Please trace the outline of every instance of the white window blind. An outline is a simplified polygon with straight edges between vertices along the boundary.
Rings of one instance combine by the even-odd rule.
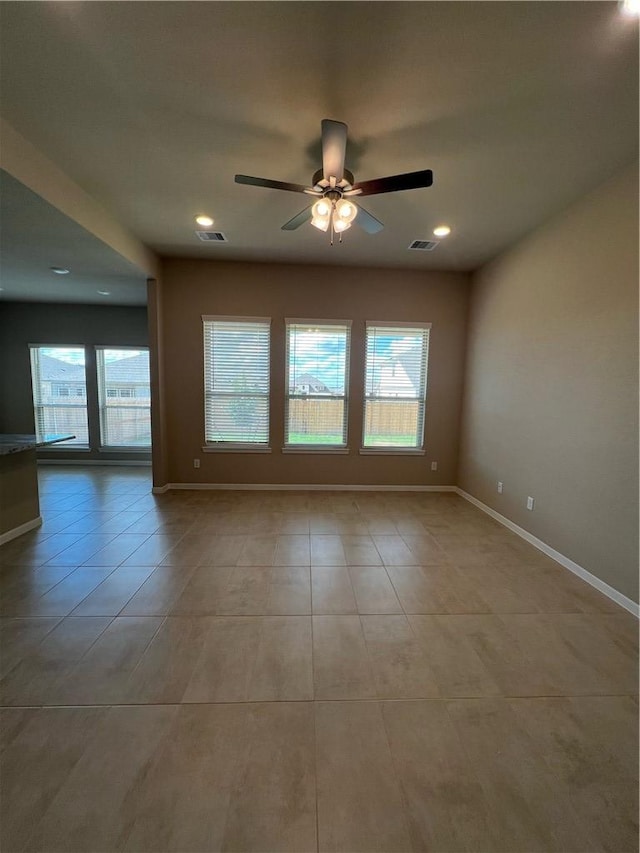
[[[299,446],[346,447],[347,439],[348,372],[350,348],[350,321],[313,321],[286,319],[287,357],[285,432],[285,446]]]
[[[430,324],[390,324],[367,322],[366,327],[366,358],[363,444],[365,448],[379,447],[419,449],[423,447],[428,355]]]
[[[102,447],[133,447],[148,448],[151,444],[149,351],[145,349],[121,349],[96,347],[96,361],[98,380],[98,393],[100,413],[100,441]]]
[[[86,394],[85,349],[81,346],[60,347],[40,346],[32,345],[30,349],[32,383],[36,436],[41,441],[46,435],[59,434],[75,435],[75,439],[58,443],[57,447],[89,445]]]
[[[205,439],[208,444],[267,446],[269,441],[270,328],[270,318],[256,318],[203,317],[204,331],[205,432]]]

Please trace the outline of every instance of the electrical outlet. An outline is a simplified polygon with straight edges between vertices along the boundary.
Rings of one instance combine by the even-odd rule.
[[[503,492],[503,482],[501,481],[497,481],[497,492],[500,494],[504,493]]]
[[[199,458],[195,458],[193,461],[193,467],[197,469],[198,468],[200,468],[200,460]]]
[[[437,471],[438,467],[438,465],[437,461],[432,461],[431,464],[431,470],[433,471]]]
[[[528,510],[532,511],[534,508],[534,498],[530,496],[528,496],[526,505],[527,509]]]

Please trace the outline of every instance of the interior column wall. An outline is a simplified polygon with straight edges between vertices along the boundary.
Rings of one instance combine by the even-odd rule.
[[[168,455],[164,382],[164,340],[162,332],[163,314],[162,281],[158,279],[148,279],[147,288],[148,302],[147,306],[148,318],[151,392],[152,463],[154,488],[161,488],[168,483],[167,471]]]

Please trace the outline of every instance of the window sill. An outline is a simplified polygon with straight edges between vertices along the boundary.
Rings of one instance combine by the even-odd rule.
[[[360,448],[359,453],[362,455],[381,455],[396,456],[400,455],[417,456],[423,456],[427,453],[424,449],[416,448],[401,448],[385,447],[375,448]]]
[[[207,453],[264,453],[268,454],[273,451],[270,447],[263,446],[241,445],[218,446],[216,445],[206,445],[202,447],[202,452]]]
[[[152,449],[151,445],[144,446],[104,446],[97,448],[101,454],[115,453],[117,454],[126,453],[142,453],[146,454],[150,453]]]
[[[87,445],[57,444],[53,444],[35,448],[37,451],[52,452],[70,452],[91,453],[91,448]]]
[[[344,455],[348,455],[350,452],[349,448],[343,447],[329,447],[310,445],[301,445],[297,446],[284,446],[281,452],[284,454],[323,454]]]

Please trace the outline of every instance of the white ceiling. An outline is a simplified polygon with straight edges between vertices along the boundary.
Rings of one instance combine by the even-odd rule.
[[[2,114],[11,124],[152,249],[163,255],[464,270],[474,269],[638,156],[638,22],[621,19],[616,2],[2,2]],[[329,247],[327,237],[306,224],[293,233],[279,227],[309,203],[307,196],[237,185],[232,179],[236,172],[307,184],[320,164],[320,119],[329,117],[349,124],[347,165],[360,180],[427,168],[435,172],[432,188],[366,198],[364,205],[387,226],[373,237],[353,227],[341,246]],[[193,217],[199,212],[211,213],[229,245],[205,245],[195,239]],[[410,240],[429,238],[434,225],[450,223],[454,233],[431,254],[407,251]]]

